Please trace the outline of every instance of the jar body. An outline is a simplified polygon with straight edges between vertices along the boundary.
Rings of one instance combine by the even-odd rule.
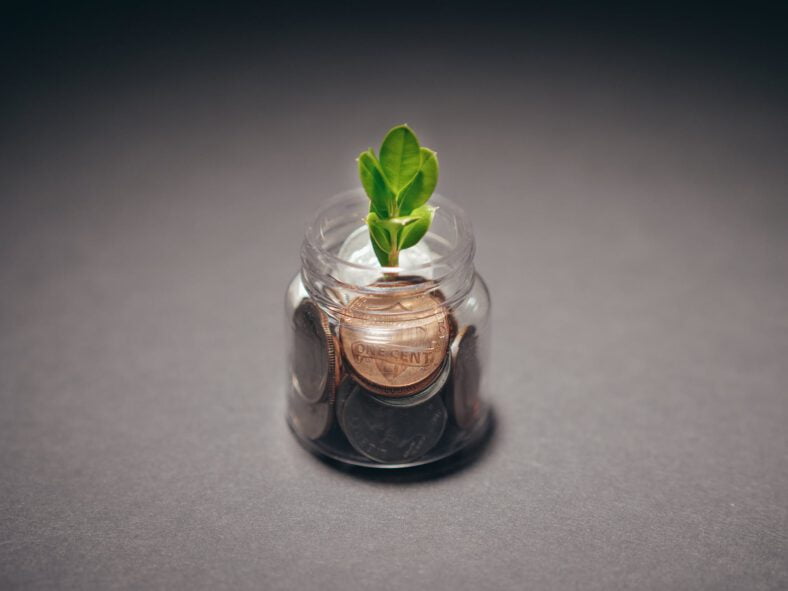
[[[302,268],[289,283],[285,300],[286,336],[288,345],[287,420],[294,435],[306,449],[349,464],[389,468],[415,466],[445,458],[481,440],[489,428],[489,377],[487,372],[490,349],[490,297],[482,277],[472,268],[473,242],[460,210],[442,197],[443,223],[433,225],[424,260],[410,268],[383,269],[367,262],[357,264],[340,255],[349,243],[366,244],[365,230],[350,213],[367,206],[363,194],[353,192],[340,196],[318,214],[318,218],[308,230],[302,253]]]

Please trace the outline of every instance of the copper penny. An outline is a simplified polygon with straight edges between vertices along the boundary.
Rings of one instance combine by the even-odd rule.
[[[457,321],[450,307],[446,306],[446,297],[442,290],[438,289],[435,281],[426,279],[419,276],[398,276],[394,278],[383,278],[377,281],[376,284],[384,284],[398,287],[411,285],[418,286],[417,289],[424,291],[429,290],[432,296],[445,306],[447,311],[447,318],[449,326],[449,343],[452,343],[458,332],[458,326]]]
[[[344,357],[358,380],[364,387],[377,394],[394,397],[409,396],[421,390],[437,377],[447,354],[450,334],[450,328],[447,312],[439,298],[432,294],[406,291],[402,293],[387,293],[364,295],[353,300],[340,315],[340,340]]]
[[[428,385],[422,390],[412,395],[401,397],[382,396],[377,394],[370,393],[376,400],[386,405],[404,408],[421,405],[434,396],[439,395],[446,385],[451,371],[451,355],[447,355],[437,377]]]

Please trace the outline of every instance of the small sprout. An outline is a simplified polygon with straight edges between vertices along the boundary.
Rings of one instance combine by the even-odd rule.
[[[425,236],[432,222],[436,208],[426,204],[437,186],[439,166],[436,153],[428,148],[421,147],[415,135],[407,125],[400,125],[391,129],[384,138],[378,159],[371,148],[361,153],[358,159],[359,174],[362,185],[370,201],[370,212],[366,219],[372,245],[379,262],[384,267],[397,267],[399,263],[399,252],[415,245]]]

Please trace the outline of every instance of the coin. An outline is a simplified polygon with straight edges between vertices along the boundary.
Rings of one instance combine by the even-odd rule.
[[[449,335],[448,342],[451,343],[458,333],[458,324],[452,309],[447,302],[447,298],[442,290],[438,288],[438,283],[417,275],[398,276],[390,278],[385,277],[378,280],[375,284],[379,284],[384,283],[388,285],[399,286],[406,286],[410,285],[417,286],[418,290],[423,292],[427,291],[441,303],[445,307],[449,329]]]
[[[294,345],[292,355],[294,390],[308,402],[314,403],[333,397],[340,371],[335,338],[332,334],[327,317],[312,301],[305,300],[296,309],[293,316],[294,336]]]
[[[446,309],[434,294],[424,293],[420,290],[391,293],[370,294],[357,297],[340,313],[340,340],[344,357],[360,383],[373,392],[386,396],[408,396],[420,391],[438,376],[448,350],[450,330]]]
[[[479,417],[481,406],[479,395],[481,368],[478,356],[478,338],[475,327],[467,326],[462,329],[452,346],[452,353],[453,361],[448,396],[451,413],[458,426],[464,429],[470,428]]]
[[[415,406],[425,402],[440,392],[446,384],[451,371],[451,356],[447,355],[442,368],[439,373],[437,378],[422,391],[409,396],[399,397],[382,396],[376,394],[372,394],[377,401],[390,406],[405,407]]]
[[[437,287],[439,285],[433,280],[429,280],[417,275],[398,276],[391,278],[382,278],[375,283],[378,284],[384,283],[393,286],[406,286],[411,285],[418,286],[419,291],[425,291],[429,290],[430,294],[438,300],[446,309],[449,328],[449,337],[448,342],[451,343],[458,332],[458,324],[451,308],[446,304],[447,299],[442,290]]]
[[[306,438],[312,440],[318,439],[327,433],[332,423],[333,410],[332,405],[328,402],[310,403],[295,391],[289,398],[289,412],[292,426],[297,433]]]
[[[399,407],[382,403],[360,385],[355,386],[343,404],[341,424],[348,440],[358,452],[375,461],[385,463],[396,463],[416,460],[424,455],[438,443],[444,431],[447,420],[447,411],[440,397],[434,396],[422,404],[409,407]]]
[[[357,386],[357,383],[348,374],[342,381],[338,387],[335,400],[335,411],[336,417],[341,428],[344,430],[343,417],[345,403],[352,392]]]

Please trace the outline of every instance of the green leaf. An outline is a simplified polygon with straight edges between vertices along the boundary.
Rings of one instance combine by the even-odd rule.
[[[377,225],[387,230],[392,238],[391,244],[397,244],[396,237],[402,229],[418,221],[420,218],[413,216],[402,216],[388,219],[381,219],[377,221]]]
[[[389,261],[394,253],[398,250],[396,246],[399,242],[399,234],[411,224],[418,222],[419,218],[411,216],[405,216],[388,219],[378,219],[375,213],[370,213],[367,218],[373,240],[380,249],[389,253]]]
[[[391,249],[391,244],[390,233],[388,229],[382,225],[381,220],[375,212],[371,212],[366,218],[366,222],[369,229],[373,244],[373,246],[378,246],[383,252],[388,253]]]
[[[382,219],[374,212],[370,212],[366,219],[370,234],[372,246],[378,260],[383,267],[396,266],[396,259],[398,250],[396,247],[400,233],[405,229],[418,222],[419,218],[412,216],[399,217],[388,219]]]
[[[424,236],[427,232],[432,222],[436,208],[429,205],[424,205],[412,211],[411,216],[417,218],[416,222],[410,224],[401,231],[398,237],[398,249],[403,250],[411,247],[418,243]]]
[[[393,266],[389,264],[389,254],[378,246],[374,240],[371,240],[372,246],[379,263],[382,267],[386,267]]]
[[[393,193],[388,184],[377,160],[371,149],[359,154],[358,160],[359,176],[366,193],[370,200],[372,210],[382,217],[388,216],[389,212],[393,210],[395,201]]]
[[[366,220],[373,249],[382,267],[398,267],[399,252],[416,244],[423,239],[432,224],[435,208],[426,204],[437,186],[439,165],[435,152],[420,146],[414,133],[404,124],[393,128],[388,132],[381,147],[379,160],[370,148],[358,157],[359,173],[362,183],[370,201],[369,212]]]
[[[421,155],[418,141],[414,133],[404,124],[393,128],[389,131],[384,139],[380,149],[380,162],[383,173],[388,180],[392,190],[396,193],[410,181],[419,170],[421,163]]]
[[[437,184],[438,178],[439,167],[436,153],[428,148],[421,148],[421,167],[414,177],[399,193],[397,198],[397,202],[400,214],[409,214],[414,210],[425,204],[432,194]]]

